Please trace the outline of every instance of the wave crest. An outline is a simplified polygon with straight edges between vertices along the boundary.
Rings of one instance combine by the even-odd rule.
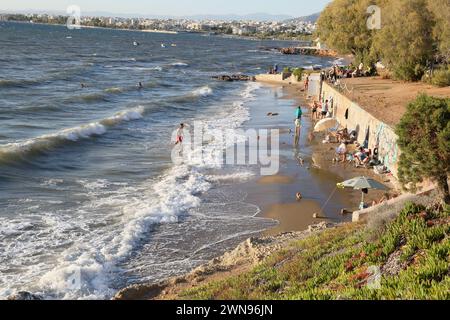
[[[205,86],[200,88],[199,88],[193,91],[192,90],[192,95],[195,96],[201,96],[205,97],[206,96],[210,96],[213,92],[213,91],[209,86]]]
[[[145,111],[144,106],[139,106],[139,107],[119,112],[108,118],[103,119],[99,121],[67,129],[62,130],[58,132],[18,142],[0,145],[0,160],[13,160],[20,158],[29,154],[45,152],[55,148],[60,145],[63,145],[66,141],[75,142],[84,139],[105,134],[108,128],[125,121],[130,121],[142,118]]]

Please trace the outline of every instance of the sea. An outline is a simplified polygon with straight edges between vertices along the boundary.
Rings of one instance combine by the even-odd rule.
[[[0,300],[18,291],[28,291],[48,299],[108,299],[125,286],[146,281],[157,281],[186,272],[231,248],[243,239],[273,226],[275,222],[258,216],[261,208],[246,200],[246,194],[235,187],[257,175],[255,166],[225,166],[214,160],[215,150],[224,146],[214,142],[214,136],[202,146],[210,152],[212,158],[207,161],[186,161],[179,163],[172,162],[173,133],[181,123],[203,123],[208,130],[239,129],[251,120],[251,108],[258,108],[260,84],[252,82],[224,82],[211,79],[215,74],[264,74],[272,65],[310,67],[315,65],[326,66],[333,64],[332,58],[283,55],[263,48],[296,45],[290,42],[264,41],[184,33],[164,34],[102,29],[69,30],[65,27],[24,23],[0,22]]]

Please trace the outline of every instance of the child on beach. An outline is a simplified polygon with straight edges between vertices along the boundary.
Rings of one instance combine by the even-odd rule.
[[[184,135],[183,130],[185,126],[183,123],[181,123],[179,128],[177,132],[177,135],[175,145],[182,144]]]
[[[305,80],[304,87],[305,92],[307,92],[309,87],[309,75],[307,75]]]
[[[316,101],[314,101],[312,109],[312,120],[316,120],[318,118],[317,114],[317,110],[319,106],[318,102]]]

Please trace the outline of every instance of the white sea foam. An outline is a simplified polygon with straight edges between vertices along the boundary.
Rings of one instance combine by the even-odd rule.
[[[213,182],[236,181],[245,181],[249,179],[255,175],[253,172],[247,171],[243,171],[245,172],[238,172],[229,174],[221,175],[209,175],[207,176],[207,180]]]
[[[179,67],[185,67],[189,66],[189,64],[182,62],[175,62],[170,64],[172,65],[170,66]]]
[[[199,88],[193,91],[192,94],[192,95],[197,96],[208,96],[212,94],[213,92],[213,91],[209,86],[205,86],[200,88]]]
[[[215,177],[209,174],[204,173],[203,168],[218,165],[214,158],[214,149],[224,147],[213,140],[205,148],[210,151],[211,161],[197,165],[195,161],[174,166],[155,179],[134,187],[120,186],[118,190],[112,191],[105,196],[105,192],[112,183],[106,180],[83,180],[77,181],[89,191],[87,196],[93,200],[85,204],[75,213],[43,213],[38,216],[28,218],[31,225],[18,225],[22,220],[0,220],[0,241],[9,234],[15,234],[26,247],[10,246],[5,249],[4,254],[16,257],[17,264],[24,263],[20,266],[25,269],[17,280],[19,284],[28,285],[23,279],[38,279],[29,290],[50,297],[68,299],[90,299],[109,298],[116,292],[112,283],[121,271],[118,266],[128,258],[142,241],[146,238],[152,224],[174,223],[190,209],[198,206],[201,202],[200,194],[210,189],[213,183],[233,179],[246,179],[251,176],[251,172],[237,172]],[[244,102],[254,97],[252,93],[259,86],[249,83],[241,95],[244,100],[235,102],[232,108],[223,117],[207,120],[209,130],[240,127],[250,116]],[[64,248],[53,260],[54,264],[43,264],[34,260],[27,265],[28,255],[53,247]],[[133,112],[120,113],[109,119],[129,120],[141,116],[144,109],[138,109]],[[6,286],[14,281],[3,282],[0,276],[0,296],[11,294],[14,290]],[[111,213],[106,216],[95,216],[98,208]],[[42,231],[44,227],[49,237],[42,237]],[[0,262],[9,258],[0,254]],[[32,229],[24,233],[22,227]]]
[[[55,133],[49,134],[26,140],[8,144],[0,145],[0,155],[8,155],[21,154],[34,151],[41,151],[48,150],[67,141],[75,142],[79,140],[102,135],[106,133],[107,128],[118,124],[125,121],[136,120],[142,118],[145,109],[141,106],[135,108],[119,112],[112,116],[99,121],[67,129],[65,129]]]

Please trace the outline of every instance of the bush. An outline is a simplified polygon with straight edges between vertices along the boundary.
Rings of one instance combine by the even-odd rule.
[[[434,72],[432,77],[431,80],[431,84],[435,85],[436,86],[443,87],[450,86],[450,65],[449,67],[441,69],[438,70]]]
[[[285,67],[283,70],[283,73],[291,73],[291,69],[289,67]]]
[[[293,74],[297,79],[297,81],[301,81],[304,69],[302,68],[296,68],[293,70]]]

